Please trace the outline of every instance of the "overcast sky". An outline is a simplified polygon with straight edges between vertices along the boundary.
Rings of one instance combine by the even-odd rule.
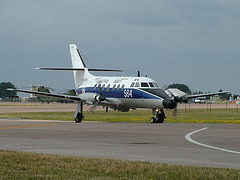
[[[85,1],[78,0],[56,1],[43,0],[39,1],[16,0],[0,0],[0,82],[11,82],[19,88],[28,87],[32,85],[43,85],[58,89],[69,89],[74,88],[73,76],[71,72],[64,72],[36,71],[34,67],[71,67],[69,48],[69,43],[76,43],[88,67],[101,68],[119,68],[126,71],[122,73],[118,73],[113,75],[136,76],[139,69],[141,74],[153,78],[162,88],[165,84],[184,83],[195,91],[208,91],[229,90],[234,94],[240,94],[239,70],[240,66],[240,1],[230,0],[185,0],[181,1],[175,0],[134,0],[130,1],[126,0],[116,1],[105,0]]]

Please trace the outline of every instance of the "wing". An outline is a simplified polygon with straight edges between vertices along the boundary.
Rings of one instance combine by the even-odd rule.
[[[227,94],[230,92],[228,91],[223,91],[225,92],[221,92],[209,93],[202,94],[188,95],[186,96],[188,100],[189,99],[201,97],[211,96],[223,94]]]
[[[228,91],[221,92],[209,93],[201,94],[189,95],[177,89],[169,89],[165,91],[165,92],[171,96],[172,96],[179,102],[187,102],[188,99],[191,99],[201,97],[213,96],[215,95],[226,94],[230,92]]]
[[[82,101],[80,100],[82,99],[77,96],[73,96],[58,94],[50,93],[42,92],[32,91],[17,89],[6,89],[10,91],[20,92],[34,94],[36,94],[44,96],[53,97],[67,100],[80,101]]]

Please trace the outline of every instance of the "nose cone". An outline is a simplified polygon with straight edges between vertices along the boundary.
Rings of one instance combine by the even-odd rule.
[[[173,109],[177,106],[177,102],[173,99],[169,98],[167,98],[163,100],[163,106],[168,109]]]

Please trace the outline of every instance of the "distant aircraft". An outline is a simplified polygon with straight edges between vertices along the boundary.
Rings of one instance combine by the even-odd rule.
[[[164,109],[175,109],[175,113],[177,108],[177,103],[185,102],[193,98],[210,96],[229,93],[227,92],[221,92],[193,95],[189,95],[177,89],[172,89],[164,90],[158,86],[157,82],[150,78],[146,77],[137,77],[95,76],[89,73],[89,71],[116,71],[120,72],[123,70],[113,69],[93,69],[87,68],[75,44],[70,44],[70,51],[72,63],[72,68],[34,68],[40,70],[54,70],[73,71],[74,78],[77,96],[72,96],[59,94],[40,92],[17,89],[8,89],[14,91],[28,93],[41,95],[71,100],[78,102],[77,108],[74,117],[76,123],[80,123],[84,118],[83,113],[83,104],[89,105],[93,105],[93,107],[100,106],[106,107],[106,111],[108,111],[108,107],[119,111],[126,112],[130,109],[144,108],[151,109],[155,116],[150,119],[150,123],[163,123],[165,118]]]

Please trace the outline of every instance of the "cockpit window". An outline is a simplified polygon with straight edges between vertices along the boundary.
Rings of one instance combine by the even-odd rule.
[[[139,82],[136,82],[135,87],[140,87],[140,86]]]
[[[150,87],[154,87],[153,83],[151,82],[149,82]]]
[[[142,82],[141,85],[141,87],[149,87],[148,83],[144,82]]]
[[[159,87],[157,83],[155,82],[153,82],[154,87]]]

